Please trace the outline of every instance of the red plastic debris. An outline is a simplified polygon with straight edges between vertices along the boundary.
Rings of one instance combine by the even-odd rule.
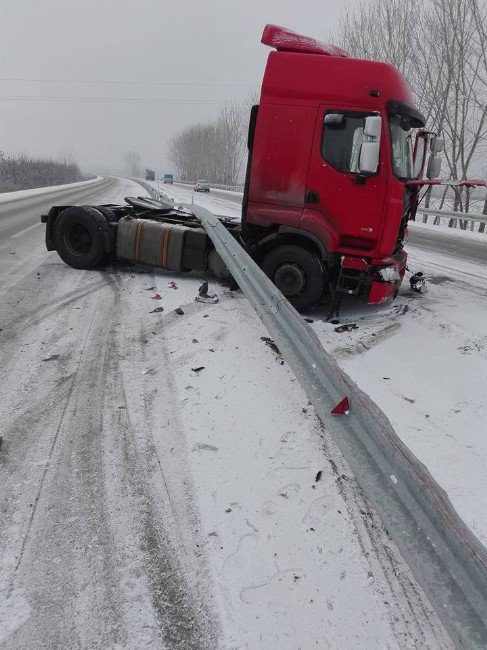
[[[170,281],[168,284],[169,287],[174,289],[178,289],[177,283],[174,281]]]
[[[160,300],[162,299],[160,294],[159,293],[155,294],[155,295],[150,298],[156,300]]]
[[[332,409],[331,413],[335,415],[341,415],[348,414],[350,407],[349,398],[346,396]]]
[[[404,396],[404,400],[405,400],[411,403],[414,403],[415,401],[414,399]]]

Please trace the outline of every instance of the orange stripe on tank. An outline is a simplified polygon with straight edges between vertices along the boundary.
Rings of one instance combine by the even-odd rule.
[[[140,251],[140,245],[143,223],[142,221],[141,221],[137,223],[136,230],[135,238],[134,253],[134,261],[138,263]]]
[[[167,264],[167,256],[170,233],[170,229],[166,229],[164,232],[163,238],[162,253],[162,267],[165,268]]]

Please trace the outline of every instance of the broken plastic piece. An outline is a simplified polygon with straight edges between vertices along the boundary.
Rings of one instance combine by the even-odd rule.
[[[160,300],[162,299],[160,294],[158,293],[151,297],[151,298],[155,300]]]
[[[358,326],[354,323],[348,323],[350,324],[346,324],[340,325],[341,326],[335,328],[334,331],[339,333],[347,331],[351,331],[355,329],[358,329]]]
[[[199,294],[195,299],[196,301],[206,303],[214,304],[218,302],[218,298],[216,294],[210,295],[208,293],[208,281],[204,281],[199,288],[198,293]]]
[[[161,307],[156,308],[149,313],[159,313],[164,311],[164,309],[161,305]]]
[[[198,372],[199,372],[205,368],[204,366],[200,366],[202,367],[191,368],[192,371],[197,373]]]
[[[410,286],[412,290],[418,293],[423,294],[427,292],[426,281],[422,272],[418,272],[413,274],[409,281],[410,281]]]
[[[182,308],[179,307],[174,310],[176,314],[181,315],[185,314],[184,313],[184,310],[183,312]]]
[[[336,415],[341,415],[348,414],[350,407],[349,398],[346,396],[332,409],[331,414]]]
[[[169,287],[174,289],[178,289],[178,286],[176,282],[174,281],[170,281],[168,284]]]

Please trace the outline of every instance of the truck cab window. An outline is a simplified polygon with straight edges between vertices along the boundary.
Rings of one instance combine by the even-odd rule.
[[[390,117],[390,127],[391,147],[393,172],[396,177],[401,180],[411,180],[413,177],[413,131],[408,120],[401,116],[392,114]]]
[[[340,122],[336,117],[338,114],[334,113],[329,115],[333,115],[334,120],[327,120],[325,115],[321,152],[324,159],[338,171],[350,173],[358,173],[359,169],[359,165],[360,149],[364,139],[364,124],[365,114],[343,114],[343,118]]]

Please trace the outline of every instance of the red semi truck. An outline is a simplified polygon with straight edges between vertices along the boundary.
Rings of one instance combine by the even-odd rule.
[[[425,129],[425,120],[413,105],[406,81],[395,68],[387,64],[351,58],[344,51],[273,25],[266,25],[261,42],[276,49],[268,56],[259,105],[252,107],[248,139],[248,157],[241,226],[228,225],[236,237],[278,287],[298,309],[306,309],[328,292],[363,295],[369,304],[377,304],[395,296],[405,272],[407,256],[403,248],[408,220],[414,219],[428,150],[430,154],[427,176],[438,177],[441,140]],[[214,270],[219,266],[210,241],[191,217],[175,208],[140,199],[127,199],[126,206],[54,207],[42,220],[47,224],[46,239],[48,250],[57,250],[65,262],[79,269],[103,264],[109,256],[167,268],[168,250],[172,261],[171,271],[191,269]],[[165,256],[154,251],[158,231]],[[149,249],[144,243],[144,228]]]

